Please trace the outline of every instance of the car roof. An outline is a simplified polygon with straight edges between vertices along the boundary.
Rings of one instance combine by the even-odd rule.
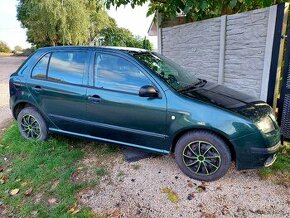
[[[149,52],[148,50],[139,48],[127,47],[108,46],[107,46],[53,46],[49,47],[45,47],[38,49],[41,50],[51,51],[58,50],[76,49],[87,50],[91,50],[112,51],[116,51],[128,53],[138,53]]]

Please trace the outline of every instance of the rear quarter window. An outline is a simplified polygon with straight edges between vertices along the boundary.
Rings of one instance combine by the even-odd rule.
[[[48,65],[49,59],[51,54],[49,53],[45,55],[37,62],[37,63],[34,67],[31,74],[32,78],[39,79],[46,79],[46,73]]]

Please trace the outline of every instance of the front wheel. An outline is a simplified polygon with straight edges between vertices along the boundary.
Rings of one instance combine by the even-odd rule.
[[[32,107],[28,107],[21,110],[17,117],[18,127],[21,134],[24,138],[28,139],[32,139],[40,141],[44,141],[47,137],[48,135],[48,131],[46,123],[42,116],[37,110]]]
[[[213,181],[218,179],[224,176],[227,172],[230,166],[231,162],[231,154],[229,149],[227,145],[223,139],[213,133],[201,130],[199,131],[195,131],[189,132],[182,136],[178,141],[176,145],[175,152],[175,158],[178,165],[183,172],[184,173],[191,178],[202,181]]]

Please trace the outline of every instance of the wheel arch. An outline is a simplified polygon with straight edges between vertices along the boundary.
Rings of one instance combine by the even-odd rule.
[[[223,139],[228,146],[229,150],[230,148],[231,156],[232,160],[236,161],[236,151],[234,146],[226,136],[226,135],[217,130],[209,129],[209,128],[191,127],[192,128],[187,128],[182,130],[176,134],[173,138],[171,145],[170,152],[173,153],[175,152],[175,148],[176,144],[181,137],[185,134],[191,131],[196,131],[201,130],[209,132],[214,134],[218,136]]]
[[[27,107],[32,107],[36,109],[44,118],[46,121],[46,117],[43,114],[38,108],[37,106],[30,102],[26,101],[19,101],[21,102],[17,102],[13,108],[12,113],[14,118],[17,119],[17,117],[21,110]]]

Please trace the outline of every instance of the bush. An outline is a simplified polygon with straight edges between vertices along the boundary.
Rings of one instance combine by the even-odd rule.
[[[28,56],[32,54],[36,49],[35,47],[30,47],[32,48],[27,48],[22,50],[22,54],[20,55],[27,56]]]
[[[3,42],[5,41],[0,41],[0,52],[6,53],[10,53],[11,51],[11,50],[7,44],[8,43]]]

